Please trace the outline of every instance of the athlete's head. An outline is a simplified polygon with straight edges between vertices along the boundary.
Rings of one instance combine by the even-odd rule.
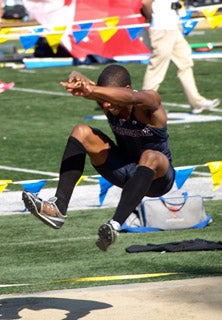
[[[111,64],[105,68],[99,76],[98,78],[97,85],[100,86],[105,86],[122,87],[131,86],[131,78],[129,73],[127,70],[127,69],[120,65],[115,64]]]

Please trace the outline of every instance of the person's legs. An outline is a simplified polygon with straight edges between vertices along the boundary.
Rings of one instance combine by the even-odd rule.
[[[81,176],[84,169],[86,153],[90,156],[92,163],[96,165],[101,165],[107,159],[109,144],[109,139],[104,134],[84,125],[77,125],[73,130],[68,140],[63,156],[61,164],[59,181],[54,198],[44,201],[41,199],[28,192],[23,191],[23,200],[27,209],[33,214],[45,223],[53,228],[59,229],[64,224],[67,209],[74,187]]]
[[[194,77],[193,70],[193,66],[194,66],[191,54],[192,54],[192,51],[189,45],[182,34],[180,30],[178,30],[177,33],[177,39],[174,46],[172,53],[172,60],[175,65],[176,65],[177,69],[177,75],[183,88],[185,94],[191,106],[195,107],[199,105],[201,101],[203,101],[204,97],[202,97],[198,91]]]
[[[151,150],[148,150],[143,153],[139,162],[136,170],[134,174],[126,183],[123,188],[120,200],[113,217],[113,220],[118,222],[121,226],[130,214],[136,207],[141,201],[144,196],[148,194],[152,183],[152,181],[165,175],[168,170],[169,166],[169,161],[165,155],[160,152]]]
[[[145,72],[143,83],[143,90],[153,90],[158,91],[160,85],[164,79],[170,63],[171,55],[174,43],[174,34],[172,31],[164,30],[156,30],[150,29],[149,34],[151,46],[152,55],[151,55],[149,63]]]
[[[83,172],[85,164],[85,160],[86,154],[89,154],[92,162],[93,160],[95,164],[99,164],[105,162],[107,156],[107,152],[108,146],[107,139],[102,133],[95,130],[87,126],[83,126],[81,125],[74,128],[68,140],[64,153],[62,160],[60,171],[60,176],[55,196],[57,198],[56,202],[57,206],[61,213],[66,214],[67,208],[74,188],[77,182],[81,176]]]
[[[201,112],[206,109],[211,109],[215,107],[220,103],[219,99],[209,100],[207,99],[199,93],[194,76],[193,70],[193,66],[194,66],[191,54],[193,53],[189,45],[180,31],[178,29],[177,36],[177,40],[175,43],[172,53],[172,62],[176,65],[177,69],[177,75],[189,103],[194,113]]]
[[[99,229],[99,238],[96,243],[96,244],[101,250],[106,251],[110,245],[114,243],[117,235],[117,232],[121,230],[121,226],[131,213],[141,201],[145,195],[147,195],[152,184],[152,181],[158,178],[165,176],[169,168],[169,161],[166,156],[159,152],[151,150],[146,150],[142,155],[138,165],[134,173],[128,180],[123,187],[123,188],[120,200],[115,212],[111,220],[107,223],[102,225]]]

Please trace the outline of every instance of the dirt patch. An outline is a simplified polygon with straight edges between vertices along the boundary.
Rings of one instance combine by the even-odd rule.
[[[11,295],[1,296],[1,314],[0,319],[9,320],[19,319],[26,320],[60,320],[64,319],[69,320],[85,319],[100,320],[147,320],[155,320],[159,319],[164,320],[207,320],[212,319],[217,320],[221,320],[222,310],[222,277],[203,278],[138,284],[120,285],[115,285],[91,288],[44,292],[36,294],[22,295],[15,296]]]

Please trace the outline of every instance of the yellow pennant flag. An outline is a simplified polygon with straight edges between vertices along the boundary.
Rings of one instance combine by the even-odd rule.
[[[89,176],[83,175],[82,175],[77,182],[76,185],[80,184],[83,180],[84,180]]]
[[[0,30],[0,43],[3,43],[9,40],[7,36],[6,35],[10,33],[10,28],[3,28],[1,29]]]
[[[108,41],[118,30],[119,29],[114,27],[119,23],[119,18],[118,16],[116,17],[112,17],[104,18],[104,20],[103,20],[107,27],[111,27],[108,29],[100,30],[99,33],[103,42],[104,43]]]
[[[65,31],[66,30],[66,26],[56,26],[52,29],[54,29],[54,31]]]
[[[105,43],[116,33],[118,29],[116,28],[111,28],[107,30],[100,30],[99,33],[103,42],[104,43]]]
[[[222,161],[215,161],[213,162],[208,162],[207,164],[211,173],[212,177],[213,185],[213,191],[215,191],[219,188],[222,181]]]
[[[213,17],[217,11],[219,7],[218,5],[218,7],[210,8],[206,8],[201,10],[204,15],[206,18]]]
[[[213,29],[217,28],[221,23],[222,25],[222,15],[218,15],[211,18],[208,18],[208,21],[211,26]]]
[[[1,29],[0,30],[0,34],[8,34],[12,31],[11,30],[10,28],[3,28]]]
[[[58,47],[61,42],[61,37],[62,39],[63,34],[48,34],[47,36],[46,34],[46,39],[54,54],[58,53],[57,52]]]
[[[0,43],[3,43],[7,41],[8,39],[4,37],[5,38],[1,38],[1,34],[0,37]]]
[[[2,193],[4,189],[8,186],[8,184],[12,182],[12,180],[0,180],[0,193]]]
[[[113,27],[117,25],[119,21],[119,17],[107,17],[109,18],[104,18],[103,22],[104,21],[106,25],[106,26]]]

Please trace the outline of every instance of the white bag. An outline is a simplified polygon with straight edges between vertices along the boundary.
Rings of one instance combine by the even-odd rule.
[[[172,197],[172,196],[156,198],[151,198],[145,197],[140,204],[136,209],[128,218],[122,227],[123,230],[131,232],[144,232],[162,230],[170,230],[192,228],[203,228],[212,220],[210,216],[206,215],[205,211],[203,198],[199,195],[195,195],[189,196],[186,192],[182,196]]]

